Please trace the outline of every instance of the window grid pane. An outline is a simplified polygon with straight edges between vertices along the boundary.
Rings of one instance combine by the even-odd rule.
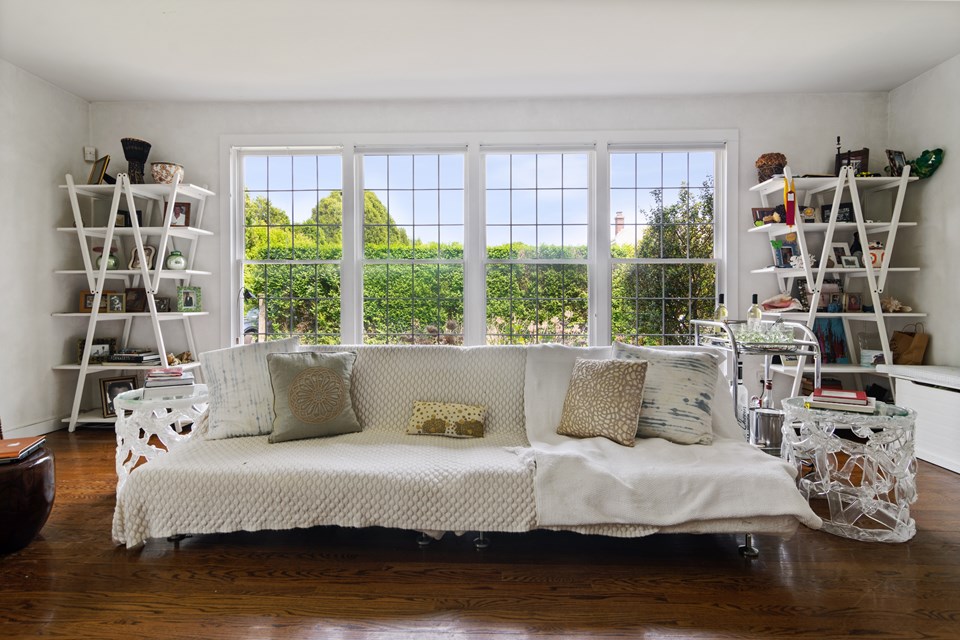
[[[689,344],[693,341],[691,319],[711,317],[717,286],[717,269],[714,241],[715,233],[714,200],[715,194],[713,170],[717,153],[713,151],[611,153],[610,221],[611,227],[611,257],[617,260],[611,269],[612,302],[611,307],[612,339],[637,344]]]
[[[278,339],[298,334],[303,344],[335,344],[340,342],[340,261],[342,257],[342,194],[341,157],[337,155],[244,155],[243,160],[244,190],[244,263],[243,330],[245,342]]]

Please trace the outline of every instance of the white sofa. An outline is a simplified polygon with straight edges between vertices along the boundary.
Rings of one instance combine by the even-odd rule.
[[[144,452],[150,459],[119,480],[113,528],[114,541],[132,548],[151,538],[188,534],[285,529],[329,525],[352,527],[382,526],[439,534],[445,531],[519,532],[543,528],[627,537],[663,532],[792,534],[800,522],[816,529],[821,523],[796,490],[793,467],[746,444],[734,419],[727,386],[718,374],[714,394],[711,445],[679,445],[656,438],[640,439],[631,449],[602,438],[573,439],[555,434],[575,358],[612,358],[612,347],[576,348],[553,345],[524,347],[370,346],[310,347],[322,351],[357,351],[351,379],[353,407],[364,430],[358,433],[270,444],[265,435],[211,439],[216,426],[202,419],[189,437],[179,438],[168,453]],[[422,400],[486,405],[486,430],[483,438],[461,439],[405,434],[414,401]]]

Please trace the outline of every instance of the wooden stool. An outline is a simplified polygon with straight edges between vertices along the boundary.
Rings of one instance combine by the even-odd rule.
[[[53,453],[44,446],[21,461],[0,465],[0,553],[10,553],[26,547],[44,525],[51,511],[55,497],[55,473]]]

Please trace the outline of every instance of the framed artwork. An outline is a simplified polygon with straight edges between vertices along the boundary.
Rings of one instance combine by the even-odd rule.
[[[129,211],[118,211],[116,215],[115,227],[132,227],[132,220]],[[138,226],[142,226],[142,211],[137,209],[136,216]]]
[[[154,264],[156,253],[156,248],[149,245],[143,245],[144,253],[146,257],[147,269],[152,269]],[[132,270],[136,269],[140,269],[141,264],[139,251],[134,250],[128,264],[128,269]]]
[[[185,227],[190,226],[191,204],[186,202],[176,202],[173,207],[173,214],[171,219],[170,226],[175,227]]]
[[[97,185],[102,184],[106,170],[110,160],[110,155],[105,155],[95,161],[88,178],[88,185]]]
[[[836,294],[843,293],[841,280],[833,278],[825,278],[820,295],[816,302],[817,306],[817,310],[826,311],[831,303],[831,295]],[[800,300],[804,310],[809,310],[813,303],[812,298],[814,293],[810,290],[808,282],[804,281],[800,289]]]
[[[114,399],[121,393],[138,388],[137,378],[134,374],[129,376],[122,376],[100,379],[102,414],[104,418],[112,417],[116,417],[116,413],[114,405]]]
[[[869,148],[864,148],[859,150],[836,154],[835,163],[835,175],[839,176],[842,166],[848,166],[852,167],[854,174],[868,171]]]
[[[80,294],[80,298],[79,311],[83,313],[90,313],[93,309],[95,294],[90,291],[82,291]],[[109,292],[103,292],[100,302],[99,311],[104,312],[107,308],[107,297]]]
[[[754,226],[762,226],[773,222],[773,216],[775,209],[771,207],[769,208],[756,208],[752,208],[752,217]]]
[[[125,293],[112,292],[103,294],[107,301],[107,313],[122,313],[126,311],[125,298]]]
[[[838,208],[837,215],[837,222],[854,222],[854,212],[852,202],[841,202]],[[821,206],[821,217],[823,222],[829,222],[832,214],[832,204],[825,204]]]
[[[795,255],[792,247],[784,245],[776,249],[776,267],[783,268],[791,268],[790,260]]]
[[[846,312],[862,312],[862,299],[861,294],[853,293],[844,294],[843,311]]]
[[[896,150],[886,149],[886,155],[888,160],[890,173],[891,176],[900,177],[907,163],[904,152]]]
[[[841,256],[841,266],[845,268],[859,268],[861,267],[858,256],[853,255],[851,256]]]
[[[138,313],[146,310],[147,301],[145,288],[125,288],[125,307],[127,312],[134,312]]]
[[[808,206],[809,207],[803,207],[800,212],[800,219],[805,223],[814,223],[819,222],[816,209]]]
[[[116,351],[116,338],[94,338],[91,345],[91,351],[89,360],[89,364],[97,364],[102,362]],[[81,365],[86,344],[85,337],[77,340],[77,363]]]
[[[202,310],[201,291],[200,287],[193,287],[177,286],[177,312],[198,312]]]
[[[850,248],[848,244],[844,242],[833,242],[831,246],[835,266],[840,266],[842,263],[842,257],[850,255]]]
[[[155,297],[155,305],[157,312],[169,312],[171,308],[170,305],[170,299],[165,297]]]

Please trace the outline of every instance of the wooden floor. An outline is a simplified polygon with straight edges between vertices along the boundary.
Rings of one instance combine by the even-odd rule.
[[[5,638],[296,638],[832,638],[960,638],[960,476],[921,462],[919,474],[920,497],[913,510],[919,534],[909,543],[896,545],[854,542],[804,528],[790,541],[760,535],[761,557],[752,563],[738,557],[734,536],[663,536],[626,540],[546,532],[494,535],[489,550],[476,552],[469,538],[447,537],[423,551],[409,531],[324,528],[292,532],[198,536],[174,544],[156,540],[133,552],[111,544],[110,529],[114,499],[113,432],[82,429],[73,434],[61,432],[48,437],[57,459],[57,497],[53,512],[41,535],[23,551],[0,558],[0,637]]]

